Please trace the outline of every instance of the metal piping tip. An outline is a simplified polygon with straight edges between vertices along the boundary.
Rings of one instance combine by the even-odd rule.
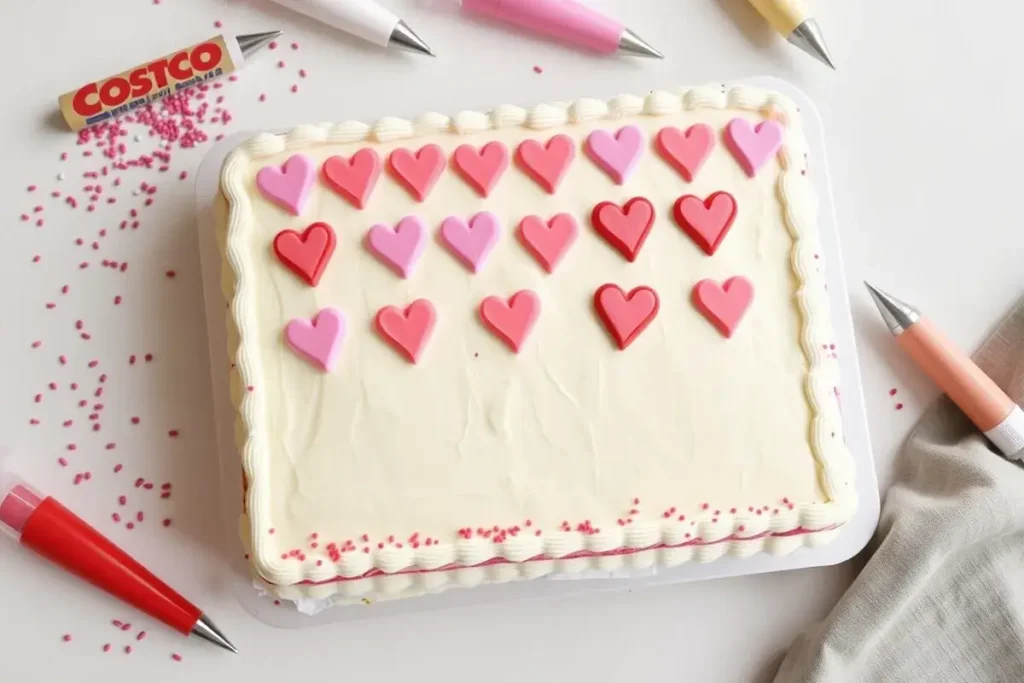
[[[236,41],[240,48],[242,55],[246,58],[252,53],[260,49],[271,41],[282,35],[284,31],[279,30],[252,34],[236,35]]]
[[[399,20],[392,32],[389,41],[389,47],[394,46],[408,51],[435,57],[437,56],[428,45],[403,21]]]
[[[828,50],[820,29],[814,19],[808,19],[795,28],[786,40],[824,64],[835,70],[835,66]]]
[[[238,654],[238,650],[226,637],[206,615],[201,615],[199,619],[193,627],[190,635],[198,637],[236,654]]]
[[[654,58],[663,59],[664,55],[638,36],[628,28],[624,28],[619,40],[619,51],[630,55],[648,58]]]
[[[865,281],[864,283],[876,305],[885,323],[892,334],[897,336],[920,319],[920,314],[916,309],[902,301],[874,287]]]

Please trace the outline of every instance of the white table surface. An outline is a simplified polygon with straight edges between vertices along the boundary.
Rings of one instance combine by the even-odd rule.
[[[899,357],[858,283],[866,278],[922,306],[958,343],[972,348],[1020,292],[1024,233],[1015,214],[1024,129],[1017,120],[1024,101],[1014,62],[1024,8],[1008,1],[990,2],[981,18],[965,3],[817,3],[816,12],[840,70],[832,74],[773,35],[743,0],[594,0],[666,54],[664,62],[597,59],[498,28],[468,23],[432,4],[411,0],[389,2],[439,53],[437,60],[377,51],[261,1],[109,0],[103,3],[4,2],[0,14],[8,47],[3,118],[7,131],[0,168],[4,268],[0,270],[0,442],[17,446],[27,466],[57,495],[209,612],[244,652],[237,657],[183,639],[23,552],[0,549],[0,667],[4,681],[98,680],[215,681],[247,675],[263,680],[287,674],[390,680],[418,676],[463,680],[635,680],[761,681],[798,630],[829,612],[855,574],[851,565],[537,602],[502,604],[290,631],[274,630],[246,614],[223,584],[222,535],[215,514],[216,478],[198,259],[191,220],[192,186],[177,174],[196,169],[203,151],[173,151],[172,172],[124,172],[117,204],[73,210],[48,195],[54,189],[81,191],[81,171],[94,166],[54,117],[57,94],[217,33],[215,19],[228,31],[287,30],[281,49],[260,55],[222,93],[234,119],[225,132],[345,118],[364,119],[617,93],[762,74],[783,77],[805,90],[819,105],[825,128],[879,478],[886,485],[898,443],[936,391]],[[141,201],[127,190],[141,181],[156,182],[160,188],[138,231],[117,231],[119,220]],[[100,433],[93,433],[70,382],[91,399],[101,371],[107,374]],[[175,485],[169,501],[131,486],[139,476]],[[148,516],[133,532],[111,522],[110,513],[139,510]],[[131,262],[125,275],[101,267],[102,257]],[[43,204],[44,228],[18,220]],[[97,252],[88,246],[102,227],[110,231]],[[109,625],[114,618],[133,622],[128,635]],[[73,325],[81,318],[93,339],[82,341]],[[152,147],[129,137],[125,141],[136,154]],[[75,487],[72,475],[86,470],[93,478]]]

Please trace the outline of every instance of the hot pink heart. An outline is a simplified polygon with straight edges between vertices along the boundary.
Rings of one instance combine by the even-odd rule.
[[[618,184],[623,184],[634,171],[642,155],[645,140],[643,133],[638,126],[632,124],[620,128],[613,136],[608,130],[600,129],[592,131],[586,139],[585,150],[594,162]]]
[[[325,161],[322,167],[323,180],[325,184],[359,209],[363,208],[379,177],[381,170],[381,162],[375,150],[366,148],[357,151],[352,157],[332,156]]]
[[[559,213],[545,223],[540,217],[534,215],[526,216],[519,225],[519,237],[524,246],[537,260],[547,272],[552,273],[578,236],[578,226],[575,220],[569,213]]]
[[[417,201],[424,201],[443,172],[446,162],[444,153],[437,144],[428,144],[413,153],[406,149],[402,148],[395,149],[390,155],[388,161],[391,171]]]
[[[460,145],[453,154],[453,162],[456,169],[463,178],[483,197],[487,197],[497,183],[508,166],[509,155],[505,146],[501,142],[493,141],[486,144],[478,151],[469,144]]]
[[[529,335],[540,313],[540,300],[532,290],[521,290],[513,295],[507,302],[496,296],[490,296],[484,299],[480,307],[480,316],[485,325],[500,339],[504,342],[517,354]]]
[[[256,178],[256,186],[266,198],[295,215],[299,215],[304,207],[310,191],[315,181],[315,163],[309,156],[297,154],[291,157],[279,168],[272,166],[263,167],[258,172]]]
[[[734,118],[727,125],[725,131],[725,143],[748,176],[755,177],[757,172],[781,147],[784,133],[784,129],[777,121],[771,120],[762,121],[755,127],[744,118]]]
[[[320,310],[312,320],[301,318],[292,319],[285,327],[285,340],[295,352],[328,373],[334,369],[341,349],[341,344],[346,332],[346,322],[342,312],[332,307],[327,307]]]
[[[478,272],[486,258],[497,242],[500,232],[498,218],[491,212],[480,212],[473,216],[467,224],[462,218],[455,216],[448,217],[442,223],[440,235],[451,251],[474,273]]]
[[[367,246],[378,258],[404,278],[409,278],[425,247],[426,226],[417,216],[408,216],[401,219],[394,230],[383,224],[374,225],[367,234]]]
[[[695,285],[692,295],[694,305],[719,331],[724,337],[731,338],[753,299],[754,291],[752,283],[743,276],[735,276],[727,280],[721,285],[710,279],[702,280]]]
[[[699,123],[690,127],[684,132],[677,128],[669,126],[661,129],[656,136],[656,147],[662,157],[680,173],[686,181],[691,182],[699,169],[710,154],[714,146],[715,138],[713,129],[706,124]]]

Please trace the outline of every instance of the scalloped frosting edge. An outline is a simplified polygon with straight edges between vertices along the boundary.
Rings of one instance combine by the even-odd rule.
[[[231,393],[238,415],[235,432],[248,487],[245,494],[244,533],[257,577],[283,598],[367,595],[398,597],[442,590],[448,582],[460,585],[530,578],[556,571],[608,570],[619,563],[626,567],[671,566],[692,560],[707,562],[726,554],[743,558],[761,550],[778,555],[802,546],[817,546],[831,539],[856,510],[853,460],[843,441],[841,416],[837,395],[839,368],[826,349],[833,333],[825,278],[817,270],[820,247],[815,227],[816,205],[811,182],[798,171],[805,150],[798,109],[788,98],[770,91],[742,86],[707,86],[649,93],[646,97],[623,95],[607,101],[588,99],[523,108],[504,104],[488,113],[465,111],[451,117],[431,112],[411,121],[386,116],[372,125],[352,121],[298,126],[283,134],[258,133],[230,153],[221,171],[221,191],[229,206],[223,253],[230,268],[222,284],[231,304],[228,319],[237,371]],[[709,512],[696,515],[697,526],[673,521],[637,523],[626,529],[612,525],[599,533],[546,532],[543,537],[516,537],[499,544],[468,538],[416,549],[388,547],[368,553],[346,553],[336,562],[284,562],[270,545],[269,482],[260,475],[270,454],[262,434],[253,426],[261,395],[243,390],[258,374],[258,363],[242,342],[254,324],[247,255],[234,238],[246,230],[252,210],[244,185],[245,169],[251,160],[323,144],[393,141],[440,133],[467,134],[512,127],[540,130],[588,121],[643,115],[659,116],[703,108],[751,110],[780,121],[787,129],[787,141],[777,154],[782,167],[776,187],[793,243],[790,265],[799,284],[794,298],[802,319],[801,346],[808,363],[804,393],[812,414],[809,442],[817,464],[819,483],[828,502],[799,503],[771,515],[721,513],[713,523]],[[705,540],[703,545],[684,545],[687,532]],[[639,550],[625,554],[602,554],[618,549]],[[561,559],[586,550],[591,556]],[[526,562],[540,555],[554,559]],[[378,570],[385,573],[358,578]],[[813,533],[793,534],[799,528]]]

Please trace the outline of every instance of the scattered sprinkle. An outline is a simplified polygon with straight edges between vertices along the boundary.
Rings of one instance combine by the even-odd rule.
[[[69,642],[73,639],[72,638],[71,634],[64,634],[61,639],[65,642]]]

